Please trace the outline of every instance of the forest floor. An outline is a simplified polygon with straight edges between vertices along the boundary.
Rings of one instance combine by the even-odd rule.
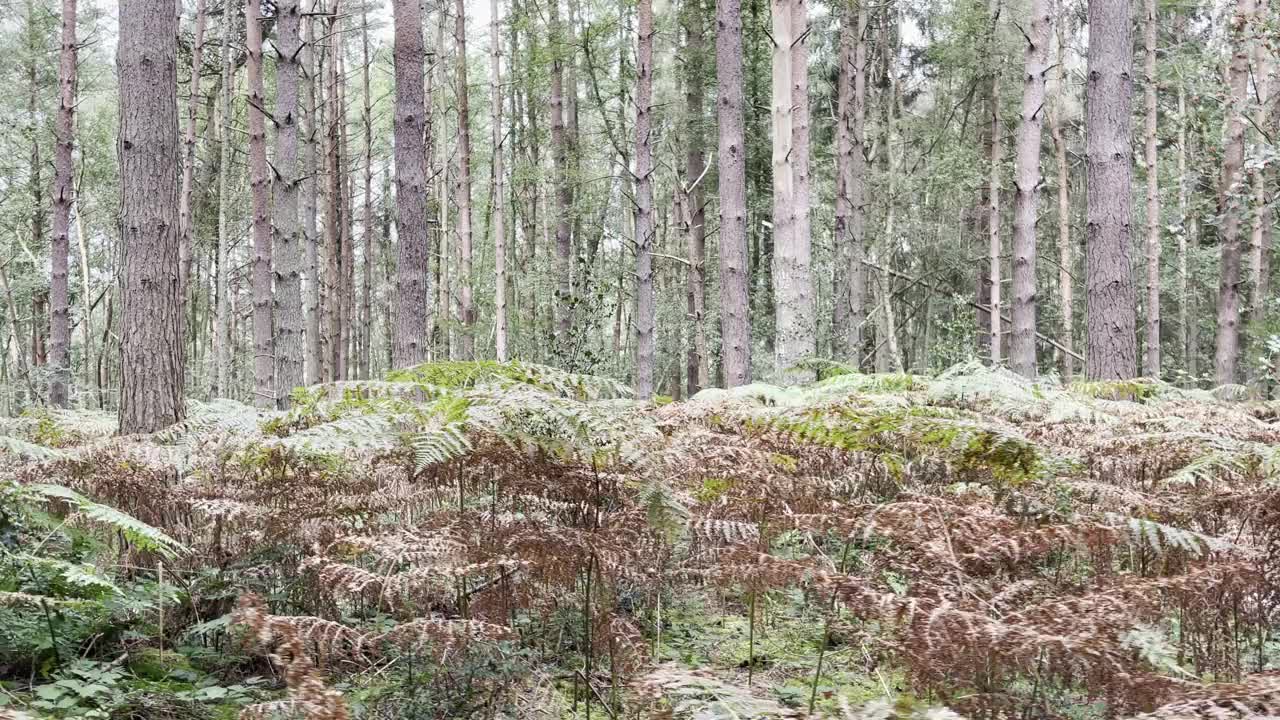
[[[968,363],[936,377],[856,374],[826,364],[814,385],[709,390],[681,403],[637,403],[614,381],[525,363],[431,363],[376,381],[340,382],[297,391],[290,412],[264,412],[230,401],[190,402],[186,423],[148,437],[115,437],[115,418],[103,412],[38,410],[0,424],[0,718],[462,718],[947,718],[1258,717],[1280,713],[1280,647],[1273,633],[1280,597],[1280,403],[1252,400],[1242,387],[1190,391],[1152,380],[1110,383],[1037,383]]]

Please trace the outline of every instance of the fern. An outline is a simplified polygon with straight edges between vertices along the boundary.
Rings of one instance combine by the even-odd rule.
[[[86,519],[121,533],[133,544],[142,549],[155,552],[167,558],[173,558],[190,552],[188,548],[162,531],[112,507],[95,502],[66,487],[50,484],[34,484],[22,487],[32,494],[48,500],[59,500],[67,503]]]

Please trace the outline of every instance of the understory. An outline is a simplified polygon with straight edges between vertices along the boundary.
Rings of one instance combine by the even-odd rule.
[[[1280,602],[1280,403],[1253,401],[1241,387],[1196,392],[1149,380],[1061,385],[967,364],[936,377],[857,374],[835,364],[814,365],[823,380],[798,388],[757,385],[705,392],[681,403],[638,403],[616,382],[528,363],[428,363],[376,381],[341,382],[299,390],[289,412],[263,412],[231,401],[189,402],[186,422],[155,435],[116,438],[114,417],[91,411],[38,411],[0,425],[0,718],[592,718],[974,718],[1247,717],[1280,714],[1280,646],[1271,632]]]

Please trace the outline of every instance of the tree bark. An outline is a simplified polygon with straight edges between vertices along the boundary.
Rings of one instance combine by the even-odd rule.
[[[1064,17],[1059,19],[1057,31],[1056,95],[1050,117],[1051,132],[1054,144],[1057,171],[1058,231],[1058,289],[1061,318],[1058,341],[1064,349],[1061,355],[1062,379],[1067,383],[1073,375],[1073,288],[1072,269],[1074,265],[1071,241],[1070,179],[1066,141],[1062,126],[1062,116],[1066,94],[1066,34],[1063,29],[1067,21]]]
[[[292,390],[305,383],[304,316],[301,283],[304,262],[303,237],[299,227],[298,124],[298,95],[301,71],[299,58],[301,53],[300,23],[301,19],[298,0],[278,0],[276,17],[277,43],[276,81],[277,85],[275,123],[277,130],[277,141],[274,165],[276,175],[274,216],[275,266],[276,376],[275,395],[279,409],[289,409]]]
[[[206,22],[206,0],[196,0],[189,93],[183,150],[182,183],[179,199],[180,254],[181,278],[184,298],[187,294],[191,269],[193,233],[192,198],[194,183],[194,172],[200,83],[203,64],[203,45]]]
[[[841,24],[837,101],[837,188],[835,218],[835,241],[838,261],[833,326],[835,356],[861,368],[865,317],[866,272],[862,262],[865,254],[866,169],[865,127],[866,83],[866,40],[868,14],[865,0],[852,0],[845,3]]]
[[[230,12],[229,5],[223,16],[222,41],[222,79],[219,133],[220,150],[219,171],[219,201],[217,264],[215,287],[215,323],[214,351],[215,358],[214,381],[211,388],[211,397],[222,397],[230,395],[231,349],[231,318],[228,299],[230,267],[230,221],[231,121],[231,101],[235,77],[231,46],[232,30],[236,13]]]
[[[341,139],[344,110],[340,97],[340,81],[341,28],[339,24],[340,0],[334,0],[327,17],[326,72],[326,151],[325,284],[324,310],[325,314],[324,347],[325,379],[330,382],[343,379],[342,368],[343,349],[342,344],[343,281],[341,261],[343,250],[343,225],[345,221],[343,210],[343,182],[341,150]]]
[[[457,52],[457,101],[459,146],[458,205],[458,221],[460,264],[458,269],[459,279],[459,309],[461,329],[459,337],[459,357],[463,360],[473,360],[475,355],[475,315],[472,280],[473,246],[471,187],[471,144],[467,73],[465,0],[456,0],[455,37]]]
[[[1144,0],[1145,21],[1144,30],[1144,159],[1147,178],[1146,195],[1146,332],[1144,363],[1144,374],[1149,377],[1159,377],[1161,373],[1161,355],[1160,338],[1161,322],[1160,299],[1160,277],[1161,231],[1158,170],[1157,135],[1158,111],[1157,99],[1158,87],[1156,64],[1158,18],[1156,0]]]
[[[501,62],[501,40],[499,6],[497,0],[490,0],[490,42],[491,88],[490,86],[493,165],[493,186],[492,230],[494,239],[495,267],[495,353],[498,362],[506,362],[509,358],[508,337],[505,217],[505,172],[503,164],[504,138],[502,127]]]
[[[427,155],[424,140],[424,94],[423,63],[425,59],[422,32],[421,4],[416,0],[395,0],[393,4],[394,24],[394,61],[395,83],[394,154],[397,210],[398,258],[396,281],[396,323],[393,338],[393,364],[398,368],[425,362],[427,354],[427,327],[431,311],[430,244],[427,220]]]
[[[686,204],[685,217],[688,265],[686,275],[686,309],[692,332],[692,339],[687,356],[687,393],[691,397],[709,384],[707,341],[705,327],[705,288],[706,232],[703,194],[701,188],[706,168],[703,126],[704,82],[704,48],[701,0],[686,0],[682,18],[686,36],[685,85],[686,166],[683,187]]]
[[[655,351],[655,305],[653,281],[652,251],[654,236],[653,193],[652,185],[653,157],[651,126],[653,79],[653,48],[654,22],[652,0],[638,0],[637,13],[637,61],[635,140],[636,148],[635,171],[636,205],[634,221],[636,250],[636,295],[635,328],[636,346],[634,388],[637,399],[647,402],[654,393]]]
[[[370,51],[367,6],[361,7],[363,125],[364,129],[364,176],[362,220],[363,250],[360,320],[357,324],[360,339],[357,378],[366,379],[372,378],[372,356],[373,322],[372,309],[375,221],[372,192],[373,182],[373,124],[370,74],[371,60]]]
[[[315,31],[316,15],[305,16],[306,38],[302,51],[305,74],[303,168],[303,212],[306,277],[306,345],[305,380],[308,385],[321,382],[323,375],[323,364],[321,348],[321,321],[320,298],[318,209],[317,155],[318,121],[319,112],[317,86],[319,81],[315,47],[316,42]]]
[[[1183,365],[1189,374],[1194,376],[1192,369],[1192,335],[1190,325],[1189,303],[1190,297],[1188,262],[1188,250],[1192,241],[1191,230],[1194,225],[1188,218],[1190,211],[1190,189],[1193,181],[1188,175],[1188,119],[1185,83],[1180,81],[1178,87],[1178,153],[1177,157],[1178,175],[1178,215],[1179,219],[1178,238],[1178,299],[1179,347],[1181,351]]]
[[[563,50],[564,32],[559,15],[559,0],[550,0],[550,13],[552,55],[550,99],[552,145],[556,202],[555,225],[555,260],[556,296],[554,328],[556,354],[562,358],[568,358],[573,309],[572,276],[573,266],[571,227],[571,209],[572,195],[569,183],[569,150],[566,130]],[[637,106],[637,115],[643,114],[648,118],[648,108]],[[643,237],[637,229],[637,238]]]
[[[250,185],[252,197],[253,273],[253,302],[254,406],[261,408],[273,408],[277,405],[274,372],[274,346],[272,274],[272,241],[269,214],[271,186],[267,167],[265,128],[265,101],[262,72],[262,29],[261,0],[247,0],[245,13],[248,60],[247,66]]]
[[[1033,0],[1024,62],[1022,109],[1016,140],[1013,242],[1013,283],[1012,332],[1010,340],[1009,357],[1011,369],[1024,377],[1033,378],[1037,375],[1036,341],[1036,223],[1042,175],[1040,169],[1040,151],[1050,36],[1050,9],[1048,0]]]
[[[1087,354],[1086,373],[1091,380],[1129,379],[1137,374],[1135,292],[1131,266],[1131,157],[1132,37],[1130,0],[1094,0],[1088,7],[1089,39],[1087,66],[1086,130],[1087,188],[1087,245],[1086,258]]]
[[[743,98],[743,51],[740,0],[717,0],[716,66],[719,90],[717,100],[720,221],[719,237],[722,371],[724,384],[729,388],[751,382],[751,336],[747,257],[746,157]]]
[[[73,153],[74,110],[76,102],[76,75],[77,41],[76,30],[77,0],[62,0],[59,78],[59,104],[55,124],[55,138],[50,301],[50,343],[52,372],[49,394],[50,404],[56,407],[68,407],[71,377],[69,357],[70,334],[69,313],[70,307],[68,281],[70,215],[74,200]],[[202,25],[202,14],[197,23]]]
[[[1240,346],[1241,295],[1241,258],[1240,235],[1243,209],[1239,200],[1243,173],[1245,117],[1248,100],[1249,55],[1248,28],[1255,14],[1255,0],[1238,0],[1232,22],[1232,58],[1228,73],[1228,83],[1231,97],[1224,148],[1219,198],[1219,213],[1223,217],[1220,234],[1220,281],[1217,308],[1217,328],[1215,344],[1215,380],[1219,385],[1237,383]]]
[[[1273,164],[1252,170],[1253,206],[1249,261],[1250,279],[1249,320],[1260,324],[1266,317],[1265,303],[1269,289],[1270,256],[1274,221],[1274,213],[1268,199],[1268,185],[1274,174]],[[1252,43],[1255,95],[1259,106],[1253,124],[1260,133],[1274,137],[1275,127],[1271,115],[1274,111],[1270,95],[1272,66],[1270,50],[1265,38],[1255,38]],[[1264,22],[1269,13],[1269,0],[1257,0],[1257,17]],[[1266,138],[1259,138],[1259,142],[1266,142]]]
[[[121,385],[118,418],[121,435],[152,432],[184,419],[184,317],[181,288],[177,207],[179,142],[177,108],[177,18],[172,0],[133,0],[120,4],[117,60],[120,94],[120,114],[118,147],[121,189],[122,278]]]
[[[998,62],[992,69],[990,93],[990,148],[989,153],[987,209],[989,299],[990,313],[990,339],[988,343],[992,366],[999,365],[1003,359],[1002,336],[1002,274],[1001,259],[1002,251],[1000,211],[1001,170],[1004,129],[1001,114],[1000,72]],[[989,5],[990,36],[988,45],[990,57],[997,58],[999,18],[1001,10],[1000,0],[990,0]]]

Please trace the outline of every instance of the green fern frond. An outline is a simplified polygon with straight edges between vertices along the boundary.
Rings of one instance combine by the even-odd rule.
[[[70,457],[69,453],[25,440],[7,435],[0,434],[0,456],[8,454],[29,460],[44,461],[60,460]]]
[[[159,529],[140,521],[128,514],[106,505],[95,502],[67,487],[51,484],[32,484],[22,488],[46,500],[60,500],[67,503],[88,520],[107,527],[122,534],[137,547],[157,553],[168,558],[173,558],[190,552],[188,548]]]
[[[470,451],[472,446],[465,433],[464,427],[461,423],[453,422],[440,427],[424,430],[415,434],[411,441],[415,458],[415,472],[420,472],[429,467],[464,455]]]

